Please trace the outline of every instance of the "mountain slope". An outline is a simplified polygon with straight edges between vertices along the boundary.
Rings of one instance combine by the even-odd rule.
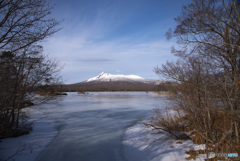
[[[156,87],[159,82],[160,81],[155,80],[145,79],[139,76],[135,75],[114,75],[102,72],[102,73],[95,77],[89,79],[83,82],[76,83],[74,84],[64,85],[63,87],[64,91],[152,91]]]
[[[88,79],[87,82],[96,81],[105,81],[103,82],[112,81],[144,81],[144,78],[141,77],[136,75],[113,75],[106,73],[102,72],[102,73],[95,77]]]

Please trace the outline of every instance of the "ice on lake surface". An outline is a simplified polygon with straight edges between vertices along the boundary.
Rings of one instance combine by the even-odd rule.
[[[70,161],[78,160],[97,161],[101,160],[108,161],[121,160],[126,161],[122,144],[122,142],[126,129],[131,126],[134,122],[147,117],[153,114],[153,108],[163,108],[169,104],[165,96],[153,96],[151,91],[150,93],[142,92],[89,92],[89,94],[78,94],[75,92],[69,92],[67,96],[62,96],[62,101],[53,103],[45,104],[28,108],[25,109],[34,123],[33,131],[30,135],[26,135],[16,138],[3,139],[0,145],[0,159],[4,160],[13,155],[20,145],[26,145],[26,148],[31,146],[30,150],[27,148],[14,157],[12,159],[17,160],[30,160],[45,161],[52,160]]]

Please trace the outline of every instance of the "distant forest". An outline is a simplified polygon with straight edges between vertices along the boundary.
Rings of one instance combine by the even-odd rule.
[[[143,83],[137,82],[139,83],[133,82],[115,81],[113,82],[100,82],[96,83],[90,82],[84,83],[80,83],[68,85],[63,85],[62,87],[62,91],[67,92],[75,92],[90,91],[94,92],[103,91],[155,91],[158,89],[156,84],[151,84]]]

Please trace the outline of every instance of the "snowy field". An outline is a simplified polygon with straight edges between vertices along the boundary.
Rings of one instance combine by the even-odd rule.
[[[150,93],[138,92],[111,92],[95,93],[93,92],[88,95],[78,95],[75,93],[68,93],[68,96],[64,96],[61,102],[26,108],[24,109],[30,117],[29,122],[33,122],[33,130],[30,134],[14,138],[3,139],[0,143],[0,161],[9,160],[22,161],[63,160],[82,160],[93,161],[97,160],[112,161],[171,161],[184,160],[188,155],[184,152],[189,150],[189,146],[194,149],[204,148],[192,144],[191,141],[185,141],[178,145],[175,140],[166,140],[164,135],[153,132],[149,129],[142,128],[142,126],[134,123],[140,119],[144,119],[153,114],[153,108],[163,108],[170,103],[162,96],[154,96]],[[203,160],[202,156],[199,160]]]
[[[124,151],[125,157],[126,157],[128,161],[182,161],[186,160],[185,158],[189,156],[189,155],[185,153],[186,151],[190,150],[189,146],[193,149],[195,150],[204,149],[204,145],[196,145],[191,142],[193,141],[187,140],[177,140],[165,139],[167,138],[165,134],[160,134],[156,131],[152,130],[153,129],[143,127],[143,125],[139,124],[137,124],[133,126],[128,128],[125,134],[123,142]],[[201,155],[195,160],[200,161],[204,161],[205,157],[205,155]]]

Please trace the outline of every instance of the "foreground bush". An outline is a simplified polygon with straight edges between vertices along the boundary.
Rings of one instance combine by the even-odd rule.
[[[147,120],[146,121],[142,121],[141,124],[146,125],[144,126],[150,127],[154,129],[160,130],[160,131],[165,133],[168,137],[173,138],[177,140],[186,140],[191,138],[184,132],[186,132],[186,128],[187,126],[185,121],[183,117],[178,114],[174,114],[169,112],[174,112],[167,109],[163,112],[162,113],[159,109],[155,109],[155,115],[151,117]]]

